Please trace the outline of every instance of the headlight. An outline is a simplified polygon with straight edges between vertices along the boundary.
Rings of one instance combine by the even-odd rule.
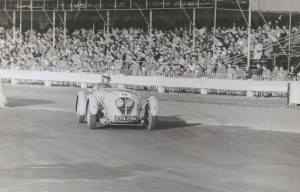
[[[125,103],[126,107],[131,107],[133,104],[133,100],[129,99],[126,99]]]
[[[123,99],[117,99],[116,102],[117,107],[121,107],[125,104],[124,103]]]

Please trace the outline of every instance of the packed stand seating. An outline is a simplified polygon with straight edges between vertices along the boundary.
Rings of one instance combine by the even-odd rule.
[[[289,77],[300,77],[300,73],[296,73],[297,63],[292,64],[293,68],[288,71],[275,66],[272,70],[258,62],[256,68],[245,68],[248,49],[247,42],[247,28],[234,26],[230,28],[218,27],[213,34],[214,29],[201,28],[196,30],[195,50],[193,50],[193,39],[188,30],[182,27],[166,31],[154,29],[151,36],[145,30],[138,28],[120,29],[111,27],[109,37],[101,30],[96,31],[81,29],[68,34],[65,47],[64,42],[63,28],[56,28],[55,48],[52,44],[52,27],[46,33],[34,32],[32,40],[30,30],[22,34],[22,43],[20,43],[20,30],[16,30],[16,40],[14,44],[12,29],[0,28],[1,40],[0,38],[1,61],[1,69],[35,70],[40,71],[45,70],[59,72],[75,72],[100,73],[107,71],[117,74],[152,76],[161,75],[169,77],[175,77],[198,78],[203,77],[229,79],[246,79],[251,78],[263,80],[285,80]],[[252,30],[251,49],[251,58],[255,61],[259,61],[264,58],[269,58],[288,44],[289,30],[284,26],[270,23]],[[297,38],[292,38],[292,45],[300,45],[300,26],[294,26],[292,32]]]

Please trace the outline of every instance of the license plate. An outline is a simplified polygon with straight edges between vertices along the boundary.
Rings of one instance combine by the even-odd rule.
[[[137,116],[115,116],[115,120],[118,121],[137,121]]]

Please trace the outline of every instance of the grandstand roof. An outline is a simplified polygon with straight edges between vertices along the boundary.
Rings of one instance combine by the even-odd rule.
[[[300,12],[300,1],[298,0],[252,0],[252,7],[251,5],[252,10],[268,11],[273,12]]]
[[[34,11],[43,9],[46,10],[71,10],[75,9],[88,10],[93,10],[97,9],[102,10],[136,10],[143,9],[141,10],[158,9],[179,9],[186,8],[184,9],[203,8],[214,8],[215,4],[215,0],[151,0],[32,0],[33,4],[32,8]],[[23,11],[29,10],[31,8],[30,4],[31,0],[0,0],[0,10],[19,10],[21,7]],[[236,3],[236,0],[218,0],[218,8],[224,8],[240,10]],[[248,9],[248,4],[249,0],[238,0],[240,4],[243,9]]]

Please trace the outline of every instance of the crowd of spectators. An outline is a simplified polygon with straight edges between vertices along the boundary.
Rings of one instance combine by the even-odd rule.
[[[5,69],[34,70],[44,70],[66,72],[81,72],[100,73],[108,71],[113,74],[140,75],[160,75],[176,77],[194,77],[213,76],[217,78],[251,78],[254,74],[265,79],[284,79],[289,75],[300,76],[294,68],[299,63],[292,63],[292,70],[285,70],[276,66],[271,69],[258,63],[256,68],[244,68],[248,51],[247,36],[247,29],[243,27],[219,27],[215,30],[204,26],[196,30],[194,49],[192,35],[188,29],[181,27],[166,31],[154,29],[150,35],[147,30],[138,28],[120,29],[112,27],[108,36],[102,29],[97,31],[81,29],[68,34],[64,43],[63,27],[55,28],[55,46],[53,46],[53,32],[51,27],[46,33],[34,32],[31,40],[31,32],[27,31],[22,34],[16,28],[16,41],[14,41],[12,29],[0,29],[1,38],[0,43],[1,57],[0,68]],[[287,41],[289,34],[288,28],[279,22],[281,18],[277,22],[272,22],[252,30],[251,43],[251,56],[253,60],[259,61],[264,58],[268,58],[287,45]],[[299,34],[300,27],[295,25],[292,29],[293,34]],[[292,44],[300,44],[300,37],[292,39]],[[22,35],[22,41],[19,40]]]

